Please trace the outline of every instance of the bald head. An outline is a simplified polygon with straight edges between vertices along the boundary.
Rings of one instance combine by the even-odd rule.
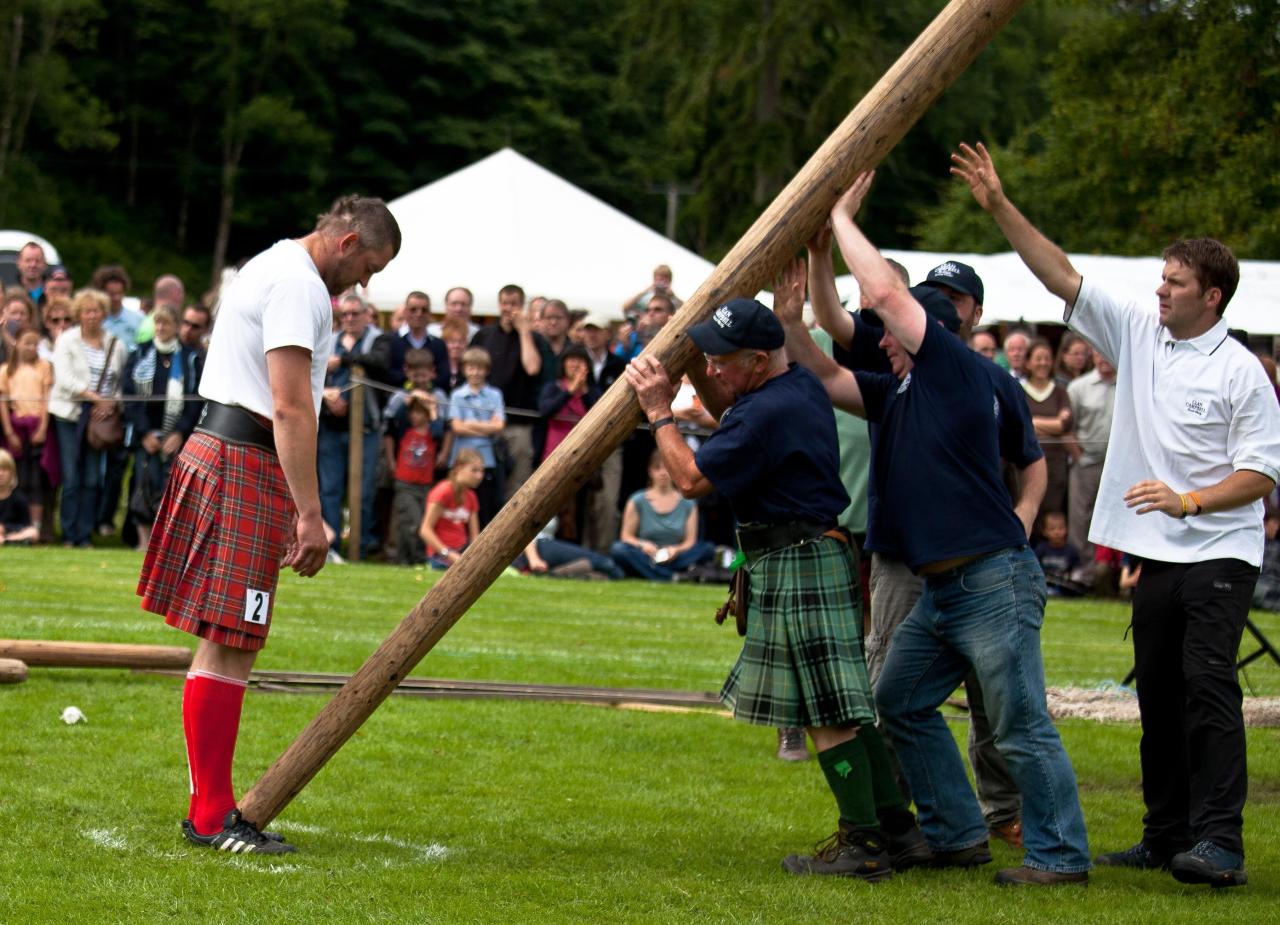
[[[171,274],[165,274],[156,279],[153,288],[153,301],[157,304],[167,304],[181,306],[185,301],[185,287],[180,278]]]

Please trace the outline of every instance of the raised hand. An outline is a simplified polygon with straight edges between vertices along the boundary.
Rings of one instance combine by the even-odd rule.
[[[831,210],[831,217],[833,221],[839,218],[845,218],[852,222],[862,204],[865,197],[871,186],[875,175],[875,171],[867,171],[859,174],[852,184],[841,196]]]
[[[803,324],[803,310],[806,288],[807,274],[806,265],[803,259],[796,258],[788,262],[775,282],[774,291],[774,313],[783,325]]]
[[[950,155],[953,162],[950,172],[967,182],[975,199],[983,209],[990,212],[1004,200],[1002,185],[989,152],[982,143],[978,142],[974,148],[965,143],[961,143],[958,151]]]
[[[806,243],[810,261],[823,258],[830,258],[833,236],[830,221],[825,220]]]

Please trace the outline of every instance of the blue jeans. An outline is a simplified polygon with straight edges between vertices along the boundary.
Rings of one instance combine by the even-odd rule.
[[[1046,593],[1043,574],[1033,553],[1026,547],[998,551],[939,575],[927,577],[921,598],[896,633],[876,689],[877,706],[891,734],[919,812],[921,828],[934,850],[951,851],[976,845],[987,839],[987,826],[965,772],[957,745],[938,708],[972,669],[978,678],[997,745],[1022,793],[1026,867],[1064,873],[1090,869],[1086,831],[1073,769],[1048,714],[1040,642]]]
[[[552,538],[537,539],[537,552],[545,562],[549,570],[579,559],[588,559],[593,570],[607,575],[613,579],[620,579],[626,576],[614,561],[608,557],[577,544]],[[528,559],[522,552],[514,564],[516,568],[523,570],[528,568]]]
[[[715,548],[712,543],[705,541],[698,541],[691,547],[664,563],[656,563],[640,548],[619,540],[611,548],[611,557],[625,573],[653,581],[671,581],[673,576],[677,573],[710,561],[714,556]]]
[[[342,526],[342,513],[347,491],[349,431],[322,427],[318,433],[317,464],[322,518],[335,532],[334,549],[338,549]],[[366,552],[375,550],[379,544],[374,508],[376,489],[378,454],[381,438],[376,432],[363,435],[363,467],[361,485],[361,551]]]
[[[69,422],[55,418],[60,458],[62,491],[59,511],[63,542],[75,545],[88,545],[97,519],[103,484],[104,451],[90,449],[78,422]],[[83,410],[81,414],[89,414],[89,410]]]

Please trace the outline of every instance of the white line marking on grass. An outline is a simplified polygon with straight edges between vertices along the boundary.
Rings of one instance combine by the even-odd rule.
[[[415,855],[412,860],[389,858],[369,862],[386,869],[392,869],[402,867],[412,863],[430,863],[444,860],[451,852],[449,848],[437,843],[419,844],[403,840],[387,834],[359,834],[335,835],[325,828],[305,823],[291,822],[281,822],[274,826],[277,830],[337,838],[370,845],[385,845]]]
[[[115,850],[123,850],[128,848],[128,843],[124,838],[112,830],[108,829],[86,829],[82,834],[99,847]]]

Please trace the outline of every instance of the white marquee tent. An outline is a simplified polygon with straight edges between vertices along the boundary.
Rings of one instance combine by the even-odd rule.
[[[621,320],[623,302],[650,283],[654,266],[667,263],[673,270],[673,290],[686,299],[710,274],[714,265],[508,148],[388,203],[400,225],[404,241],[399,255],[372,280],[367,296],[383,310],[399,305],[410,290],[428,292],[439,312],[447,289],[461,284],[474,292],[476,315],[496,315],[498,289],[511,282],[521,285],[529,296],[540,294],[564,300],[571,307],[601,310]]]

